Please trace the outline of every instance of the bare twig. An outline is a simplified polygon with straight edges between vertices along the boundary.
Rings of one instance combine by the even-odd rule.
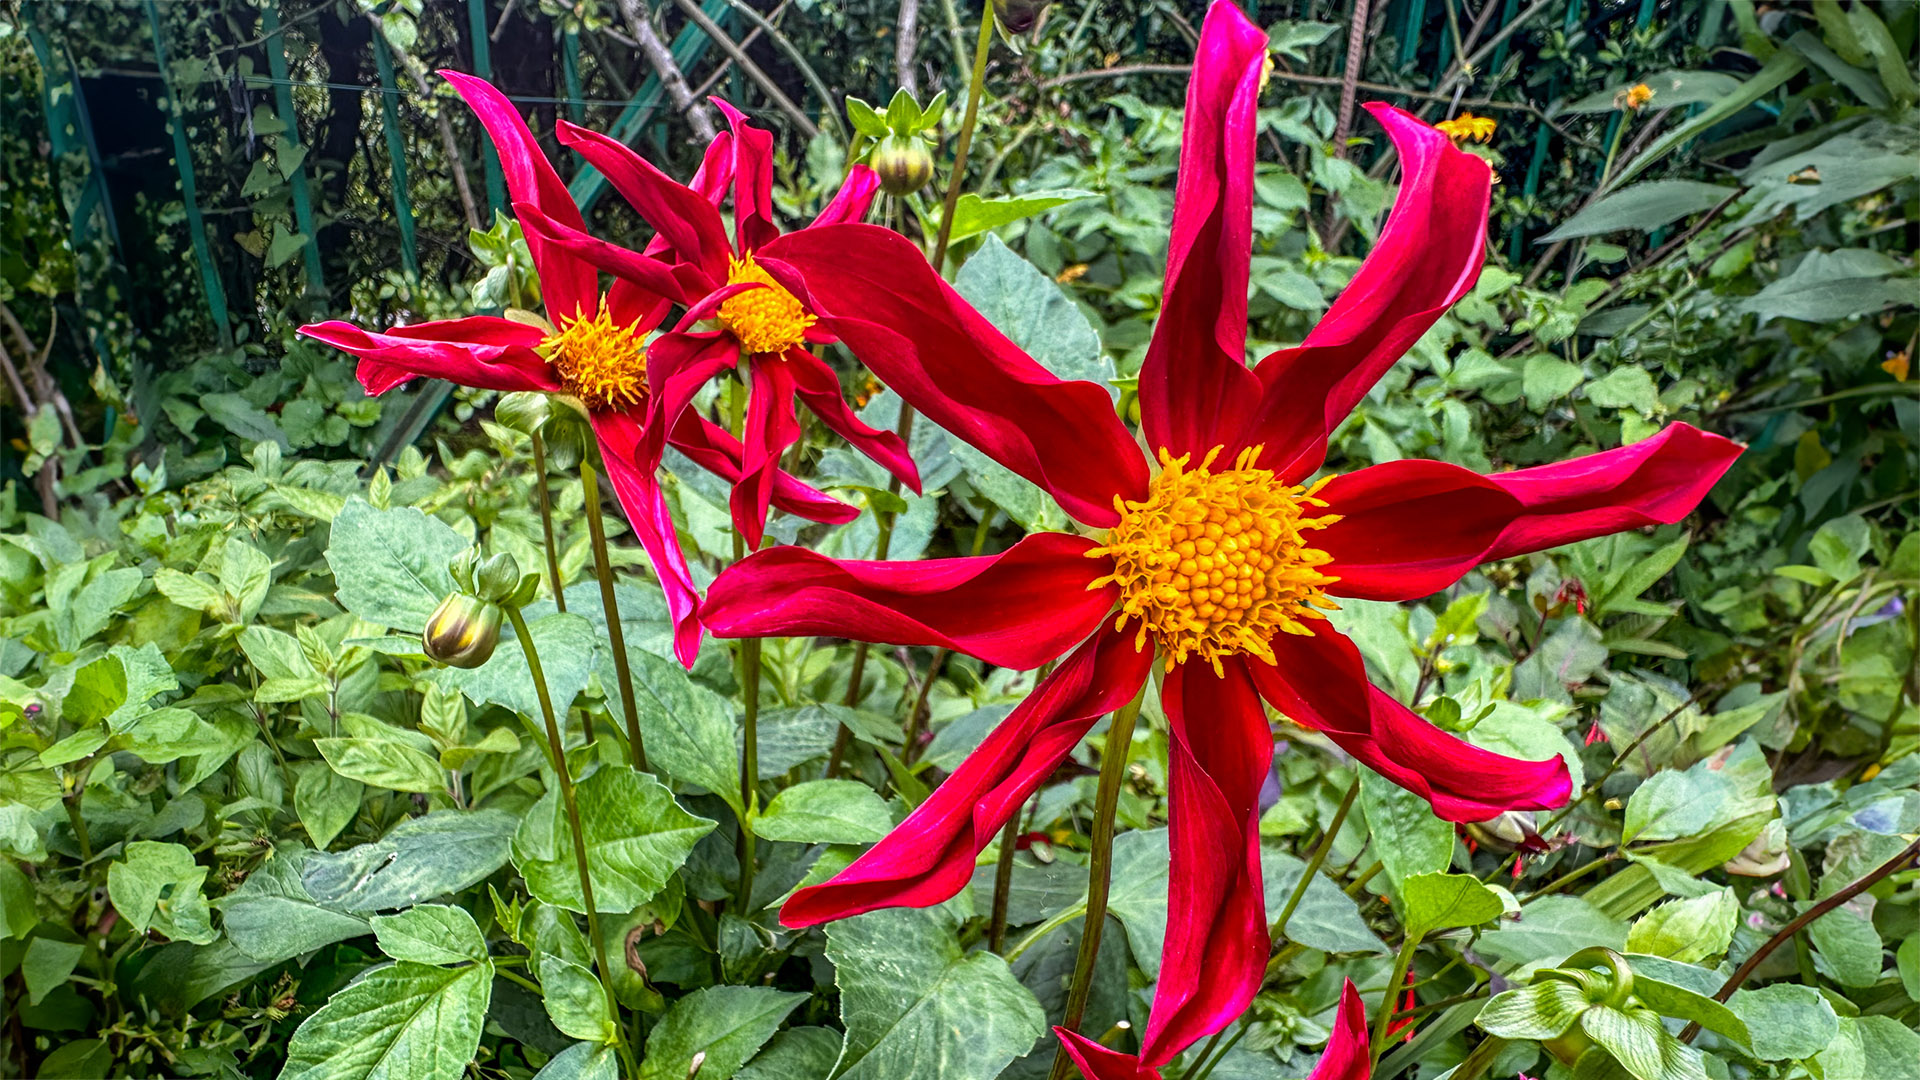
[[[820,99],[824,115],[843,142],[847,134],[839,115],[838,100],[801,50],[772,22],[786,9],[788,0],[783,0],[770,16],[763,16],[744,0],[729,0],[731,7],[754,24],[755,30],[739,43],[743,50],[764,31],[796,67],[810,88]],[[730,57],[726,63],[730,66],[732,62]]]
[[[918,35],[917,24],[920,4],[919,0],[901,0],[895,35],[895,61],[898,85],[917,100],[919,93],[914,61]]]
[[[1358,85],[1366,55],[1367,40],[1366,29],[1369,0],[1354,0],[1354,7],[1351,13],[1346,58],[1341,80],[1341,90],[1333,139],[1333,156],[1344,159],[1347,155],[1346,143],[1357,101]],[[1331,219],[1331,206],[1327,211]]]
[[[639,49],[660,80],[675,108],[685,116],[699,140],[710,143],[718,133],[711,109],[696,98],[667,46],[652,25],[640,0],[619,0],[619,6]]]
[[[676,0],[686,17],[707,34],[724,53],[745,71],[775,105],[790,117],[809,141],[818,134],[818,127],[741,48],[725,31],[706,15],[696,0]]]
[[[465,169],[451,123],[444,109],[434,108],[434,115],[468,226],[474,229],[483,228],[472,187]],[[415,56],[392,45],[390,39],[387,44],[390,51],[401,63],[423,99],[434,98],[433,89],[426,77],[423,66]],[[381,20],[370,15],[373,32],[385,36]]]

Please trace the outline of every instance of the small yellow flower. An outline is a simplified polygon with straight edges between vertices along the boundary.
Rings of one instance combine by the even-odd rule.
[[[1637,111],[1648,103],[1654,96],[1654,90],[1645,83],[1639,83],[1626,90],[1622,95],[1624,106],[1627,110]]]
[[[1468,112],[1463,112],[1457,117],[1442,121],[1435,125],[1437,129],[1444,133],[1457,142],[1470,140],[1484,143],[1490,140],[1497,127],[1496,121],[1489,117],[1480,117]]]
[[[1904,349],[1898,352],[1889,354],[1888,358],[1880,365],[1882,369],[1889,373],[1899,382],[1905,382],[1909,376],[1911,369],[1911,360],[1910,353]]]

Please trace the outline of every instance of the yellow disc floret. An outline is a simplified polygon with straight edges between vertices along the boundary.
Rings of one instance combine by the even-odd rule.
[[[638,321],[624,328],[616,324],[604,302],[594,317],[579,316],[563,323],[563,328],[547,337],[538,350],[552,364],[568,390],[590,408],[623,410],[641,405],[647,397],[646,348]]]
[[[718,317],[721,324],[738,339],[747,353],[779,353],[802,343],[806,330],[817,321],[790,292],[776,282],[750,255],[731,260],[727,284],[756,283],[765,287],[744,291],[724,301],[719,308]]]
[[[1222,447],[1208,452],[1197,467],[1189,468],[1191,454],[1174,457],[1163,448],[1159,456],[1162,467],[1144,501],[1114,500],[1122,522],[1109,531],[1105,545],[1087,552],[1088,557],[1109,558],[1115,569],[1090,587],[1116,583],[1121,591],[1116,630],[1137,619],[1136,649],[1145,648],[1150,636],[1160,649],[1169,670],[1195,655],[1221,672],[1221,657],[1246,653],[1274,663],[1269,642],[1275,633],[1311,634],[1304,620],[1325,619],[1324,610],[1338,607],[1322,591],[1337,579],[1318,570],[1332,559],[1327,552],[1309,546],[1304,534],[1339,521],[1339,515],[1309,516],[1311,509],[1328,505],[1315,496],[1326,480],[1305,487],[1282,484],[1270,470],[1253,467],[1261,447],[1241,451],[1232,469],[1213,469]]]

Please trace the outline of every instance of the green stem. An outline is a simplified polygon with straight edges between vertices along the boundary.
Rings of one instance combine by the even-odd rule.
[[[634,768],[644,771],[648,766],[639,725],[635,693],[615,591],[601,508],[596,469],[584,455],[580,465],[586,513],[598,581],[619,688],[622,698],[629,745],[630,762]]]
[[[761,640],[757,638],[743,638],[737,642],[738,679],[743,693],[743,751],[741,759],[740,788],[741,808],[739,842],[740,881],[737,905],[743,918],[750,907],[755,870],[757,840],[752,830],[751,819],[756,809],[758,772],[757,719],[760,677]],[[731,385],[729,393],[733,434],[737,441],[743,439],[747,406],[747,389],[744,371],[742,377]],[[734,563],[739,563],[747,554],[745,537],[736,530],[733,545]]]
[[[550,757],[569,824],[589,934],[599,966],[601,985],[609,1012],[618,1031],[619,1006],[612,989],[612,970],[598,916],[589,869],[589,860],[574,787],[565,755],[565,748],[548,687],[534,641],[518,608],[507,604],[505,610],[523,650],[542,712]],[[628,1065],[629,1072],[638,1075],[629,1049],[616,1033],[616,1048]]]
[[[1220,1050],[1217,1056],[1205,1062],[1192,1077],[1182,1080],[1206,1080],[1225,1057],[1247,1033],[1249,1029],[1248,1025],[1243,1021],[1239,1028]],[[1216,1042],[1219,1037],[1216,1032]]]
[[[1394,1012],[1395,997],[1400,991],[1415,952],[1421,941],[1419,936],[1409,935],[1402,945],[1397,956],[1391,977],[1385,990],[1382,1005],[1377,1015],[1381,1018],[1372,1031],[1371,1059],[1376,1066],[1385,1045],[1389,1024],[1387,1020]]]
[[[1132,732],[1145,694],[1145,683],[1138,695],[1113,715],[1106,738],[1096,798],[1092,838],[1092,858],[1083,930],[1062,1022],[1066,1031],[1078,1032],[1091,987],[1092,975],[1103,931],[1111,879],[1113,841],[1117,803],[1131,749]],[[1056,1050],[1048,1080],[1066,1080],[1071,1064],[1063,1042]]]
[[[955,158],[946,193],[932,263],[937,273],[944,275],[944,262],[950,239],[955,211],[962,187],[973,134],[976,126],[995,19],[990,1],[983,5],[979,35],[976,42],[966,110],[956,144]]]
[[[552,593],[558,611],[564,613],[566,609],[558,560],[548,484],[549,475],[544,440],[536,427],[530,434],[535,473],[535,486],[543,530],[544,542]]]
[[[1086,902],[1078,902],[1061,911],[1041,924],[1005,953],[1006,962],[1012,963],[1049,934],[1084,914],[1086,910]]]
[[[1016,812],[1008,820],[999,838],[1000,848],[996,865],[994,895],[988,931],[989,950],[997,955],[1001,953],[1004,945],[1010,889],[1015,849],[1019,833],[1020,814]]]
[[[1326,858],[1334,841],[1359,793],[1360,781],[1357,775],[1354,781],[1345,794],[1326,832],[1310,857],[1303,873],[1278,917],[1272,925],[1271,933],[1275,938],[1284,936],[1288,922],[1302,900],[1312,879]]]

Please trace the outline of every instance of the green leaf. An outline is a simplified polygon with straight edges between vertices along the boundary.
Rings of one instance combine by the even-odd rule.
[[[1708,107],[1695,113],[1684,122],[1659,138],[1625,165],[1609,186],[1619,188],[1681,146],[1757,101],[1803,70],[1806,62],[1796,53],[1782,49],[1773,55],[1760,70],[1736,88],[1719,97]]]
[[[778,793],[754,823],[753,832],[762,839],[808,843],[863,844],[876,842],[892,829],[894,821],[883,800],[867,785],[850,780],[820,780],[799,783]]]
[[[1304,64],[1309,59],[1305,50],[1322,43],[1340,28],[1336,23],[1298,22],[1283,19],[1268,26],[1269,50]]]
[[[540,973],[545,1009],[555,1027],[565,1035],[595,1043],[610,1044],[614,1037],[614,1023],[605,992],[597,978],[587,967],[570,959],[548,955],[540,960]]]
[[[1581,988],[1558,979],[1546,979],[1531,985],[1508,990],[1493,996],[1475,1018],[1475,1024],[1488,1033],[1502,1038],[1543,1040],[1556,1038],[1568,1030],[1592,1004]]]
[[[1712,208],[1740,189],[1688,180],[1657,180],[1615,190],[1581,210],[1556,228],[1539,238],[1540,244],[1621,231],[1648,232],[1672,223],[1686,216]]]
[[[1020,195],[985,200],[972,193],[962,194],[955,208],[950,241],[957,242],[1072,202],[1093,197],[1095,193],[1078,189],[1062,188],[1030,192]]]
[[[825,1077],[831,1072],[839,1056],[843,1041],[841,1033],[828,1028],[813,1026],[799,1026],[780,1031],[736,1076],[736,1080],[794,1080],[798,1078]]]
[[[1580,368],[1554,356],[1542,353],[1529,356],[1524,363],[1522,371],[1522,388],[1530,408],[1537,410],[1568,394],[1580,384],[1584,376]]]
[[[1664,957],[1691,964],[1726,952],[1738,922],[1741,906],[1730,887],[1713,894],[1661,904],[1640,918],[1630,929],[1627,942],[1629,951]]]
[[[1652,962],[1649,957],[1629,956],[1629,960],[1636,973],[1633,996],[1663,1016],[1699,1023],[1702,1027],[1722,1035],[1745,1047],[1751,1046],[1752,1034],[1746,1022],[1734,1011],[1703,992],[1652,976],[1646,970]],[[1714,990],[1719,986],[1719,977],[1703,969],[1674,965],[1683,971],[1696,971],[1707,976]]]
[[[580,1041],[557,1054],[534,1076],[534,1080],[618,1080],[619,1061],[613,1047]]]
[[[627,913],[652,898],[684,863],[698,840],[714,828],[715,822],[688,813],[675,802],[671,792],[650,775],[619,766],[604,765],[578,785],[576,791],[596,904],[602,912]],[[522,820],[512,842],[514,860],[535,898],[571,911],[584,912],[570,825],[558,808],[557,794],[550,792]]]
[[[237,537],[229,537],[223,548],[218,579],[220,589],[233,602],[234,622],[243,623],[250,621],[264,600],[271,585],[272,562],[266,555]]]
[[[1497,918],[1504,912],[1505,906],[1498,895],[1468,874],[1423,873],[1410,876],[1402,884],[1401,915],[1409,937],[1422,938],[1438,930],[1479,925]]]
[[[1170,850],[1168,830],[1162,829],[1124,831],[1114,839],[1108,912],[1124,925],[1135,962],[1150,977],[1157,977],[1168,913]],[[1084,887],[1078,900],[1084,906],[1086,895]]]
[[[1863,1077],[1872,1080],[1920,1080],[1920,1036],[1906,1023],[1892,1016],[1864,1015],[1850,1021],[1853,1027],[1851,1039],[1861,1050],[1860,1056],[1864,1065]],[[1830,1071],[1827,1080],[1837,1080]]]
[[[740,791],[733,702],[693,682],[677,662],[629,647],[628,653],[645,747],[652,765],[679,781],[703,787],[725,799],[739,814],[745,815]]]
[[[211,925],[209,906],[200,888],[209,870],[196,862],[190,849],[178,844],[138,840],[125,846],[123,860],[115,861],[108,869],[108,893],[118,913],[142,933],[152,929],[172,939],[203,944],[212,942],[217,936]]]
[[[1355,901],[1323,873],[1316,873],[1280,937],[1314,949],[1330,952],[1387,952],[1387,948],[1366,924]],[[1305,870],[1304,861],[1275,847],[1262,846],[1262,875],[1267,913],[1276,920]]]
[[[254,701],[269,703],[297,701],[305,697],[326,693],[328,686],[292,635],[267,627],[255,625],[246,627],[239,636],[238,643],[248,659],[266,679],[254,695]]]
[[[885,119],[865,101],[849,95],[845,100],[846,112],[850,122],[857,132],[871,139],[879,139],[890,135],[890,130]]]
[[[534,642],[555,711],[562,712],[587,688],[593,669],[597,640],[590,623],[578,614],[555,613],[530,622],[527,629]],[[448,667],[435,670],[430,677],[440,685],[458,690],[478,705],[496,704],[531,719],[539,719],[542,714],[526,655],[511,628],[503,628],[502,638],[492,657],[479,667],[468,669]]]
[[[1811,251],[1804,255],[1789,273],[1770,282],[1757,293],[1733,305],[1734,309],[1757,315],[1762,325],[1773,318],[1789,318],[1812,323],[1825,323],[1875,313],[1889,306],[1911,304],[1917,284],[1912,277],[1893,277],[1905,268],[1887,254],[1869,249],[1842,249],[1833,251]]]
[[[1659,1015],[1650,1009],[1635,1006],[1623,1011],[1600,1005],[1589,1009],[1581,1017],[1581,1029],[1638,1080],[1706,1080],[1700,1051],[1680,1043],[1662,1024]]]
[[[1380,854],[1386,876],[1397,895],[1404,880],[1416,874],[1444,872],[1450,864],[1456,837],[1453,826],[1437,817],[1426,800],[1368,769],[1361,770],[1361,800],[1367,827],[1373,838],[1372,848]]]
[[[486,939],[471,915],[462,908],[437,904],[420,904],[391,916],[375,915],[369,921],[381,950],[394,959],[426,964],[443,965],[484,960],[488,954]]]
[[[1106,387],[1115,376],[1114,362],[1103,353],[1099,337],[1085,315],[1061,288],[997,238],[987,239],[955,276],[954,288],[1007,337],[1055,375],[1063,379],[1082,379]]]
[[[694,1055],[704,1054],[700,1074],[731,1078],[774,1034],[787,1016],[809,995],[751,986],[717,986],[701,989],[678,1000],[649,1034],[640,1072],[640,1080],[681,1080],[691,1074]]]
[[[1873,897],[1869,894],[1854,899],[1828,912],[1807,927],[1807,933],[1827,971],[1836,982],[1851,988],[1864,988],[1878,983],[1883,967],[1883,944],[1871,918]]]
[[[1659,771],[1638,787],[1629,798],[1623,824],[1622,841],[1629,843],[1637,839],[1664,840],[1695,835],[1713,821],[1732,792],[1732,784],[1716,771]]]
[[[1653,414],[1659,406],[1657,389],[1651,376],[1642,368],[1635,366],[1623,366],[1615,369],[1602,378],[1586,383],[1585,392],[1588,400],[1599,407],[1614,409],[1631,409],[1644,416]]]
[[[305,1020],[291,1038],[281,1080],[459,1080],[474,1057],[491,997],[493,966],[488,962],[453,968],[402,962],[373,970],[331,997],[326,1005]]]
[[[363,784],[339,775],[329,765],[322,762],[303,762],[295,765],[296,779],[294,794],[295,811],[315,848],[324,849],[354,818],[361,804],[364,791]]]
[[[39,922],[34,884],[9,860],[0,860],[0,936],[10,939],[24,939]]]
[[[446,524],[416,509],[378,510],[357,497],[344,505],[332,523],[327,559],[337,583],[339,603],[365,620],[413,634],[421,633],[434,609],[455,588],[447,564],[471,544]]]
[[[1860,559],[1871,549],[1871,530],[1866,520],[1858,514],[1849,514],[1823,523],[1809,542],[1809,553],[1818,567],[1835,581],[1849,581],[1860,574],[1861,567]]]
[[[49,992],[60,986],[64,985],[85,952],[84,945],[35,936],[28,944],[20,960],[20,971],[28,993],[27,1000],[30,1005],[39,1005]]]
[[[332,769],[341,776],[375,788],[427,794],[447,789],[447,775],[434,758],[409,745],[395,740],[338,737],[316,739],[315,744]]]
[[[955,937],[956,919],[950,908],[880,910],[827,925],[826,957],[833,963],[841,996],[841,1012],[847,1035],[834,1080],[899,1080],[906,1077],[939,1077],[943,1080],[992,1080],[1014,1058],[1026,1052],[1046,1030],[1046,1018],[1032,994],[1014,978],[1003,959],[984,951],[964,952]]]
[[[233,945],[246,957],[264,963],[276,963],[332,943],[365,934],[370,930],[367,920],[315,901],[302,880],[302,870],[311,853],[294,845],[277,850],[235,890],[213,902],[222,912],[222,926]]]
[[[202,395],[194,401],[208,416],[247,443],[272,442],[284,451],[290,449],[289,440],[272,416],[237,393],[221,392]]]
[[[382,839],[338,854],[318,852],[309,856],[302,873],[302,882],[317,902],[349,912],[364,913],[408,906],[479,883],[507,862],[510,839],[519,824],[515,816],[497,808],[472,811],[445,810],[402,822]]]

